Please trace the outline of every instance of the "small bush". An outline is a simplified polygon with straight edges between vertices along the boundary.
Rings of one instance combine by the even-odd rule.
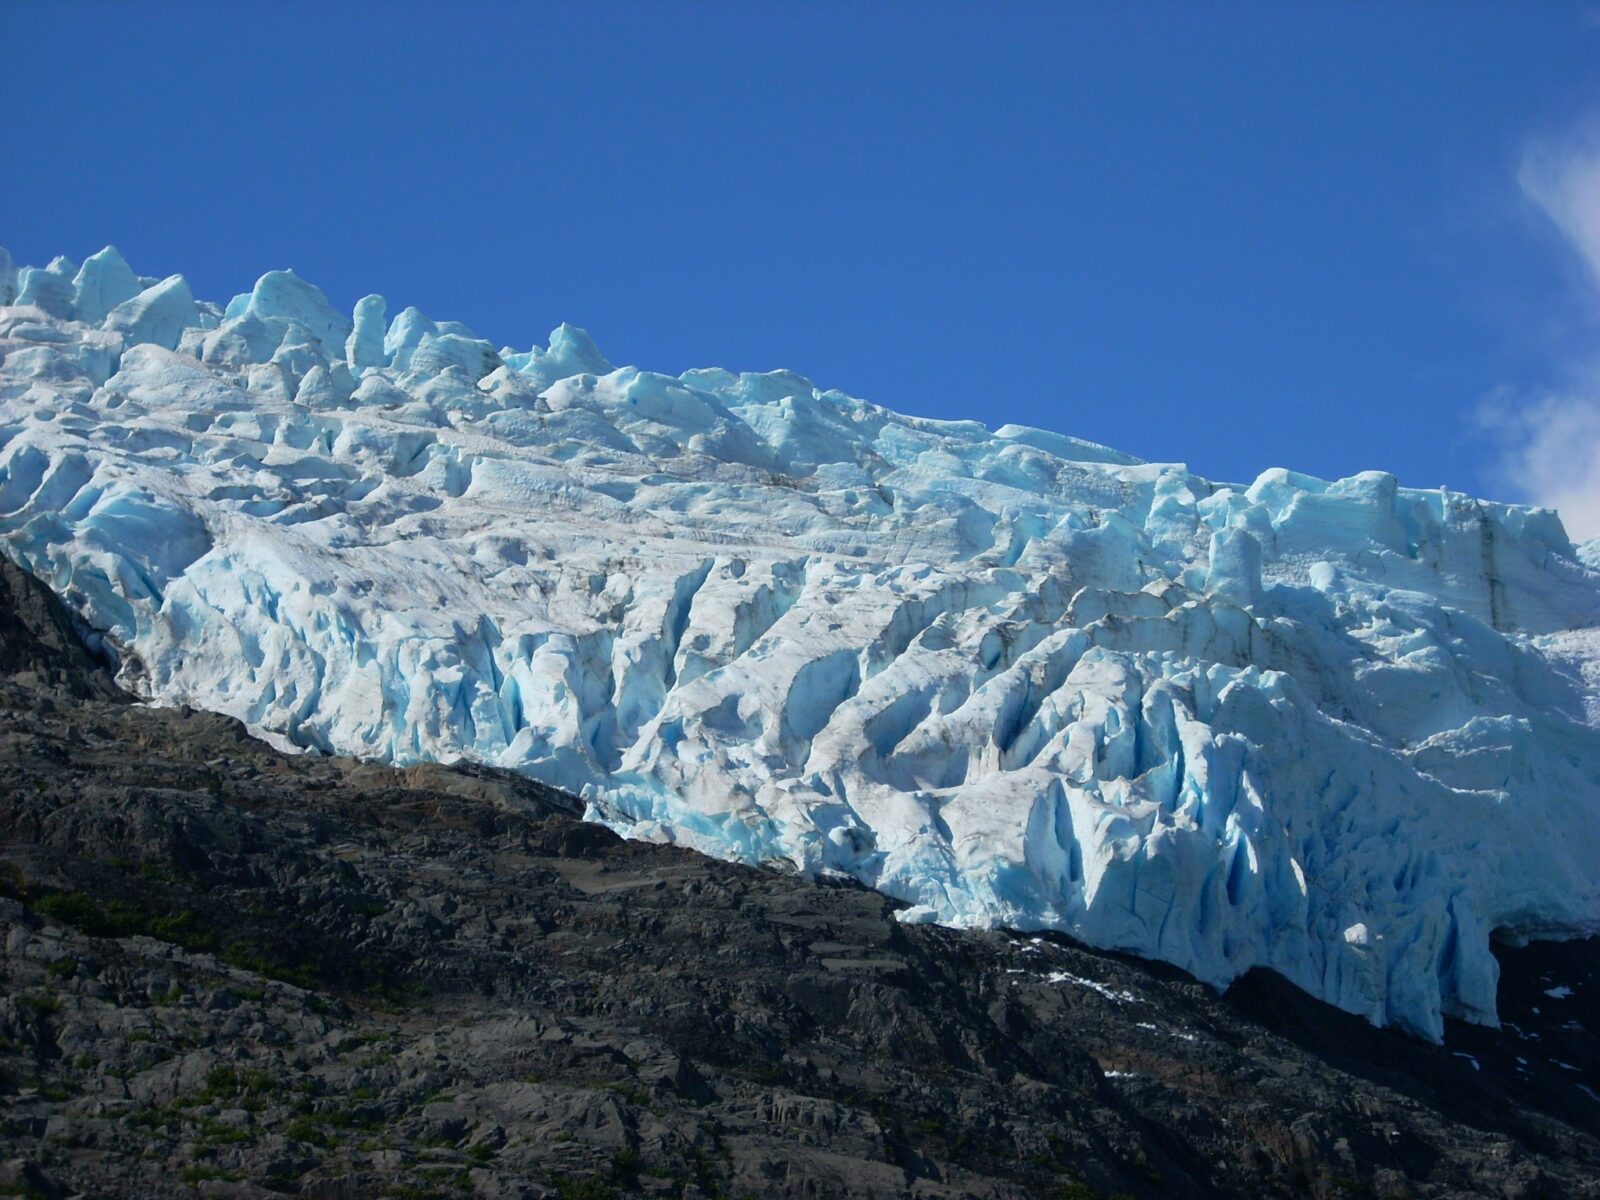
[[[36,899],[32,906],[36,912],[63,922],[93,935],[103,936],[100,931],[105,923],[105,918],[99,907],[82,892],[50,893]]]
[[[552,1177],[551,1181],[559,1200],[616,1200],[618,1194],[612,1186],[599,1176],[571,1177],[559,1174]]]
[[[322,1129],[314,1117],[302,1116],[292,1119],[282,1130],[283,1135],[289,1139],[326,1150],[331,1150],[337,1146],[339,1139]]]
[[[42,996],[17,996],[18,1005],[31,1012],[37,1018],[47,1017],[59,1012],[62,1006],[61,1000],[51,992]]]

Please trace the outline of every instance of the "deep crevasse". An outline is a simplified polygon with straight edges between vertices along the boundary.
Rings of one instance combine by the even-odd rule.
[[[610,825],[729,857],[847,873],[913,904],[906,918],[1064,930],[1089,942],[1169,960],[1218,986],[1259,964],[1342,1007],[1437,1038],[1443,1012],[1492,1023],[1496,975],[1488,939],[1572,935],[1600,925],[1600,551],[1573,548],[1554,513],[1404,487],[1379,472],[1330,483],[1279,469],[1236,487],[1043,430],[908,418],[782,373],[688,372],[679,379],[610,365],[583,331],[561,326],[543,349],[499,352],[464,327],[365,298],[347,319],[291,272],[271,272],[224,308],[195,301],[182,278],[140,279],[109,249],[85,262],[16,270],[0,259],[0,546],[51,583],[122,656],[124,680],[155,700],[219,709],[293,744],[399,762],[463,757],[515,768],[583,794]]]

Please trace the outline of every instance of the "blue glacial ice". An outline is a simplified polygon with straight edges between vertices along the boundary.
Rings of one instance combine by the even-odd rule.
[[[561,325],[545,347],[496,349],[463,326],[366,296],[349,319],[293,272],[273,271],[224,307],[195,300],[183,278],[141,279],[109,248],[85,262],[16,269],[0,251],[0,465],[0,549],[51,582],[119,657],[123,681],[152,700],[230,713],[279,743],[394,762],[470,759],[520,770],[584,795],[594,817],[639,837],[684,843],[728,858],[852,876],[909,903],[904,920],[1062,930],[1088,942],[1171,961],[1218,987],[1259,965],[1352,1012],[1438,1038],[1444,1014],[1494,1024],[1497,972],[1490,941],[1580,935],[1600,928],[1600,549],[1574,547],[1555,513],[1403,486],[1376,471],[1330,482],[1276,468],[1238,486],[1043,430],[907,417],[784,373],[689,372],[677,378],[610,364],[584,331]]]

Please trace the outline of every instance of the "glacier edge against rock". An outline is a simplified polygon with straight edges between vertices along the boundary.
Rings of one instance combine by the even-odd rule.
[[[1380,472],[1329,482],[1279,469],[1233,486],[1048,431],[906,417],[783,373],[688,372],[676,378],[609,364],[585,332],[562,325],[545,348],[498,350],[465,327],[365,297],[348,318],[293,272],[274,271],[224,307],[196,300],[181,276],[145,280],[112,252],[20,271],[0,259],[0,546],[48,582],[125,657],[124,678],[154,700],[221,710],[294,744],[400,763],[465,757],[519,769],[583,795],[610,825],[728,857],[850,875],[910,903],[906,919],[1058,929],[1096,945],[1165,959],[1218,986],[1259,965],[1344,1008],[1438,1038],[1444,1013],[1493,1023],[1496,974],[1488,939],[1578,935],[1600,927],[1600,574],[1551,513],[1403,486]]]

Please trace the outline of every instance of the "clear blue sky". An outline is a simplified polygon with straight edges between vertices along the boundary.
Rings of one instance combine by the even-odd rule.
[[[21,263],[117,244],[141,273],[185,272],[199,295],[224,300],[266,269],[290,265],[345,307],[369,290],[523,347],[564,319],[590,328],[612,360],[658,369],[792,367],[820,382],[912,413],[1040,424],[1232,480],[1281,464],[1327,476],[1384,467],[1412,484],[1496,492],[1494,445],[1470,420],[1486,394],[1533,395],[1555,386],[1596,335],[1594,301],[1571,249],[1517,187],[1528,139],[1563,135],[1600,110],[1600,29],[1587,5],[1557,3],[909,4],[141,4],[0,0],[0,240]]]

